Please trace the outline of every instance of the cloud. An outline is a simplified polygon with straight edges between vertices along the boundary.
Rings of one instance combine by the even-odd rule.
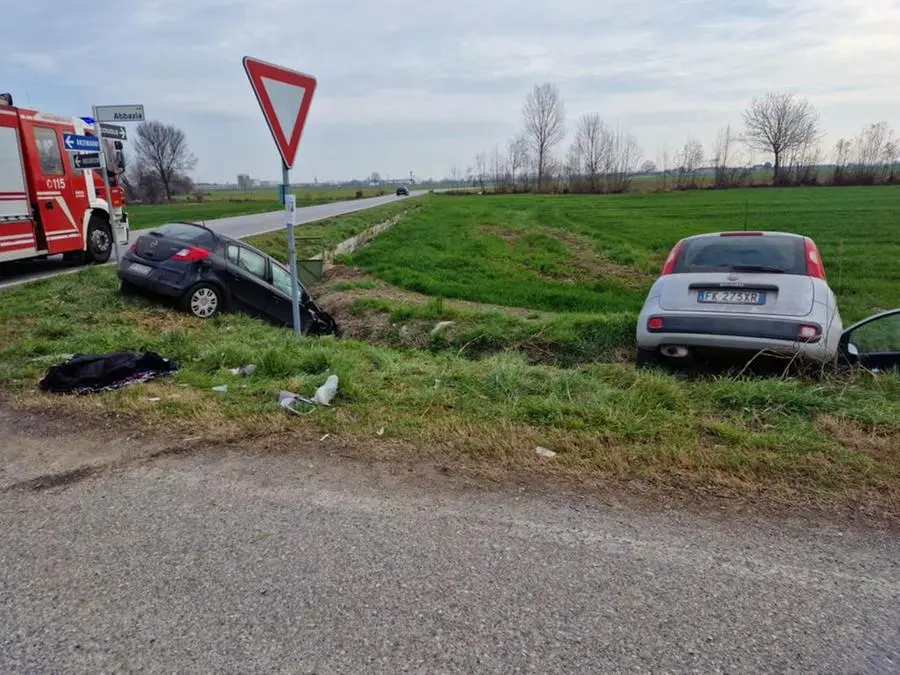
[[[25,52],[16,52],[8,55],[6,62],[10,67],[20,67],[30,71],[41,73],[55,73],[58,69],[58,64],[56,58],[52,55],[47,53]]]
[[[554,3],[523,3],[519,0],[466,0],[431,6],[404,0],[361,1],[265,0],[138,0],[118,6],[102,40],[78,42],[78,71],[66,74],[57,65],[72,62],[72,36],[96,33],[96,22],[88,15],[72,15],[63,0],[35,0],[12,9],[6,64],[15,67],[13,81],[43,105],[84,107],[95,102],[143,102],[151,115],[183,126],[199,159],[199,177],[223,180],[242,170],[274,178],[269,159],[273,150],[239,61],[247,54],[316,74],[319,84],[296,170],[341,178],[370,172],[405,173],[410,166],[423,174],[445,174],[452,163],[467,164],[486,144],[502,143],[518,129],[523,96],[533,84],[548,80],[560,86],[570,118],[591,110],[633,131],[650,157],[662,145],[677,147],[691,133],[710,143],[719,125],[739,123],[741,112],[753,97],[775,90],[789,90],[808,97],[821,111],[831,141],[900,108],[900,88],[893,85],[900,56],[900,0],[672,0],[633,0],[626,5],[608,0],[558,0]],[[242,130],[226,149],[217,146],[225,129]]]

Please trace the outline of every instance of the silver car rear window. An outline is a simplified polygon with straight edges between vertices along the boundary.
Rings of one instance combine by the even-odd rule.
[[[712,235],[685,241],[674,266],[673,273],[696,273],[729,271],[738,268],[773,268],[788,274],[807,275],[803,239],[799,237],[780,235],[770,235],[726,236]]]

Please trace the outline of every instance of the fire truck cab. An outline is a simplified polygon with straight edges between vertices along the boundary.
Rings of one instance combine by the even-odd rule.
[[[124,195],[121,180],[124,164],[121,141],[101,139],[101,148],[105,151],[111,195],[106,195],[100,170],[76,169],[76,153],[66,151],[62,134],[94,135],[93,125],[81,118],[68,118],[15,107],[10,94],[0,94],[0,262],[62,254],[66,260],[103,263],[111,257],[114,235],[121,246],[129,243],[128,215],[123,211]]]

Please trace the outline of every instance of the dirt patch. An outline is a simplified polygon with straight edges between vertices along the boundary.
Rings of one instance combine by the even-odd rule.
[[[508,243],[514,243],[521,239],[521,233],[515,231],[500,225],[490,224],[484,224],[477,227],[476,230],[487,235],[499,237]]]
[[[822,415],[816,421],[816,427],[846,448],[871,457],[876,460],[883,463],[895,463],[897,458],[900,454],[900,428],[893,428],[862,423],[854,420],[827,415]]]
[[[433,298],[427,295],[401,289],[371,277],[361,270],[341,265],[334,265],[316,285],[310,287],[310,293],[328,312],[327,303],[336,302],[337,298],[351,295],[355,298],[373,298],[424,306]],[[543,312],[528,308],[496,305],[444,298],[444,307],[484,312],[494,312],[522,318],[545,318],[553,314],[547,312]],[[337,282],[364,281],[372,283],[370,288],[356,288],[345,290]]]
[[[354,281],[371,278],[366,273],[357,268],[343,265],[334,265],[325,270],[320,280],[316,284],[315,288],[324,288],[327,284],[339,281]]]
[[[560,230],[547,230],[549,234],[566,244],[570,255],[570,264],[573,269],[573,276],[579,280],[596,280],[614,278],[619,280],[627,286],[638,290],[646,288],[653,281],[654,276],[608,258],[596,250],[594,244],[585,238],[568,231]]]
[[[541,228],[535,232],[555,238],[565,244],[569,254],[568,267],[564,273],[555,273],[544,270],[537,271],[544,278],[569,282],[592,281],[614,278],[631,288],[642,290],[652,283],[654,276],[613,260],[598,252],[593,242],[581,236],[566,230]],[[499,237],[511,246],[521,240],[523,233],[514,231],[501,225],[483,224],[476,229],[483,234]]]
[[[320,294],[316,296],[318,304],[334,318],[341,330],[342,337],[370,342],[374,344],[380,344],[384,342],[387,334],[391,331],[391,323],[388,314],[371,310],[359,310],[353,306],[363,291],[355,290],[336,292],[329,294]]]
[[[357,301],[366,299],[384,301],[410,306],[424,307],[434,299],[426,295],[400,289],[369,276],[360,270],[341,265],[337,265],[327,271],[320,282],[310,288],[310,292],[322,309],[333,316],[342,330],[343,337],[385,346],[426,348],[431,342],[431,332],[438,323],[438,319],[410,318],[395,322],[391,320],[390,313],[384,310],[358,306]],[[460,300],[444,299],[443,304],[445,308],[486,313],[499,313],[527,320],[537,320],[549,317],[550,313],[535,311],[531,309],[484,304]],[[365,286],[347,288],[346,285],[365,281]],[[452,325],[445,335],[454,332]]]

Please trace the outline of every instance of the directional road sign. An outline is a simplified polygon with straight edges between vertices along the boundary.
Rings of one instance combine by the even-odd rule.
[[[99,153],[85,153],[83,154],[78,154],[73,156],[73,162],[76,169],[101,169],[101,163]]]
[[[105,138],[123,141],[127,140],[126,128],[122,126],[105,123],[100,123],[101,135]]]
[[[292,168],[317,82],[312,76],[249,57],[244,57],[243,62],[244,67],[283,161],[284,166],[288,169]]]
[[[144,121],[144,109],[143,105],[116,105],[112,106],[94,106],[94,117],[99,122],[139,122]]]
[[[99,152],[100,148],[100,140],[96,137],[92,136],[63,133],[63,143],[66,150],[70,152],[79,152],[84,151]]]

